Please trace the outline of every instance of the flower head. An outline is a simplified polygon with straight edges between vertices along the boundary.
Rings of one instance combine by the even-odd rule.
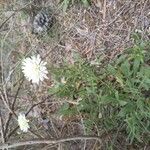
[[[22,71],[27,79],[30,81],[32,80],[32,83],[36,83],[39,84],[39,81],[43,81],[45,77],[47,79],[48,77],[47,76],[48,72],[46,66],[45,67],[46,63],[47,62],[43,62],[40,57],[40,55],[36,55],[38,56],[32,56],[31,58],[29,57],[25,59],[24,60],[22,64]]]
[[[61,78],[61,83],[64,84],[68,83],[67,82],[65,79],[65,77],[64,77]]]
[[[30,128],[28,122],[30,121],[26,119],[25,114],[21,114],[21,112],[18,117],[18,124],[20,128],[23,132],[27,132],[29,128]]]

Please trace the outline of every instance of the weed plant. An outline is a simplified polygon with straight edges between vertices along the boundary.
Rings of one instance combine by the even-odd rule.
[[[50,93],[56,93],[57,96],[61,98],[67,98],[73,101],[78,102],[76,105],[69,105],[67,102],[63,105],[60,111],[62,115],[76,115],[80,113],[83,117],[85,126],[88,132],[93,132],[93,128],[96,124],[99,130],[108,131],[116,131],[125,134],[126,138],[132,143],[133,141],[146,142],[150,137],[150,74],[149,57],[147,57],[149,53],[150,47],[150,42],[143,42],[136,33],[134,36],[134,45],[123,53],[110,63],[106,65],[102,65],[98,67],[92,65],[85,60],[78,59],[74,64],[65,64],[59,68],[53,69],[53,76],[55,80],[55,86],[50,89]],[[65,81],[62,82],[62,77]]]
[[[84,5],[86,7],[90,5],[90,0],[62,0],[62,7],[64,12],[66,12],[67,8],[71,5],[74,5],[76,3],[80,3]]]

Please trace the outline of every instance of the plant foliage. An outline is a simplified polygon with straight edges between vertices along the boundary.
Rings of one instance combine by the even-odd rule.
[[[62,68],[54,68],[53,73],[56,83],[54,87],[50,91],[58,96],[63,98],[66,97],[74,101],[78,101],[78,105],[72,106],[65,104],[61,112],[65,115],[74,115],[80,113],[84,118],[84,122],[89,132],[96,125],[102,129],[102,128],[108,131],[113,130],[119,130],[126,134],[126,135],[131,142],[136,139],[141,142],[143,140],[148,138],[150,134],[150,71],[149,60],[146,56],[148,55],[150,48],[150,43],[144,42],[138,38],[134,37],[135,41],[134,46],[127,50],[120,56],[110,64],[105,65],[98,68],[85,61],[78,60],[75,64],[71,65],[65,64]],[[62,76],[65,80],[65,84],[61,82]]]
[[[90,0],[62,0],[62,7],[64,12],[66,12],[67,9],[70,5],[74,5],[76,3],[81,3],[86,7],[90,5]]]

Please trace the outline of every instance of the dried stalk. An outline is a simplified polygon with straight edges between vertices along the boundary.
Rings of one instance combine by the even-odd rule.
[[[0,131],[1,135],[2,143],[6,143],[5,142],[4,129],[2,115],[1,114],[1,110],[0,113]]]
[[[70,141],[81,140],[96,140],[100,142],[101,143],[102,143],[100,137],[92,136],[81,136],[77,137],[71,137],[67,138],[53,139],[45,140],[47,139],[41,140],[36,140],[28,141],[20,142],[12,143],[2,144],[0,145],[0,149],[5,149],[14,148],[22,146],[32,145],[39,144],[56,144]]]

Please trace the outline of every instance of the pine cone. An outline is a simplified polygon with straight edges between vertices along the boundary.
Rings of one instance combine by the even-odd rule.
[[[42,34],[42,33],[47,31],[51,26],[52,28],[53,22],[53,17],[48,15],[48,14],[42,11],[40,12],[34,17],[33,24],[33,33],[38,34]]]
[[[49,20],[47,14],[46,14],[42,12],[38,13],[34,18],[33,23],[33,32],[36,33],[40,33],[47,30]]]

